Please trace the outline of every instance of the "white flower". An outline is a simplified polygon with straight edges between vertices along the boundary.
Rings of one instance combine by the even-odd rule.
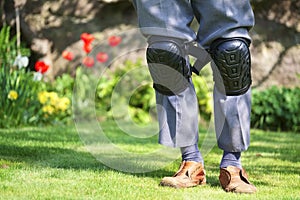
[[[18,68],[21,69],[23,67],[27,67],[29,63],[29,61],[28,57],[24,56],[18,55],[15,60],[13,65],[16,66],[20,67]]]
[[[41,80],[43,76],[41,72],[39,71],[40,72],[35,72],[34,75],[33,80],[36,81],[41,81]]]

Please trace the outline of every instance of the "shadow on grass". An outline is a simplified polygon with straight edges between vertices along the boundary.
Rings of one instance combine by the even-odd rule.
[[[21,147],[14,145],[0,145],[0,169],[1,165],[8,169],[14,163],[24,163],[24,167],[30,166],[33,167],[44,167],[68,169],[79,170],[84,170],[103,171],[107,170],[112,171],[118,171],[108,167],[95,159],[90,153],[86,152],[81,152],[70,149],[53,147],[26,146]],[[151,172],[145,173],[130,173],[122,172],[122,173],[131,175],[139,177],[144,177],[161,178],[167,175],[173,176],[174,171],[170,171],[162,169]],[[1,164],[1,160],[4,161]]]
[[[22,147],[14,145],[5,145],[1,144],[0,147],[0,159],[5,160],[12,162],[22,162],[28,164],[26,165],[31,165],[45,167],[75,169],[104,169],[105,167],[96,161],[89,153],[85,152],[80,152],[69,149],[63,148],[52,147],[30,146],[22,146]]]
[[[8,130],[0,130],[0,167],[8,168],[16,163],[21,163],[21,168],[24,163],[24,167],[30,166],[33,167],[44,167],[57,168],[81,170],[89,170],[102,171],[104,170],[117,171],[117,170],[110,168],[98,161],[92,154],[88,152],[74,129],[66,128],[46,128],[45,129],[37,128],[12,129]],[[167,170],[162,169],[153,172],[145,173],[124,173],[138,176],[161,177],[166,174],[175,173]],[[135,166],[131,163],[128,163],[128,166]],[[125,159],[123,164],[127,162]]]
[[[10,163],[20,162],[27,166],[58,168],[81,170],[96,170],[94,171],[114,170],[102,164],[84,148],[84,146],[76,132],[73,128],[37,128],[0,130],[0,164],[7,163],[9,168]],[[300,169],[288,165],[285,161],[294,163],[299,162],[300,158],[298,157],[299,149],[297,142],[300,136],[293,137],[292,133],[284,137],[276,133],[265,134],[259,131],[252,136],[253,144],[246,154],[244,159],[253,161],[253,163],[261,163],[258,165],[253,164],[252,169],[247,166],[247,170],[257,177],[262,174],[272,174],[276,173],[289,174],[300,174]],[[144,177],[161,178],[165,176],[172,176],[178,168],[180,161],[179,159],[164,168],[152,172],[142,173],[123,173],[133,175],[139,177]],[[207,180],[209,185],[213,187],[219,187],[218,172],[218,167],[215,161],[207,161]],[[220,153],[216,146],[211,153],[213,155]],[[275,159],[278,164],[274,163],[268,163],[267,159]],[[267,183],[260,182],[256,179],[255,183],[262,185],[267,185]],[[129,166],[134,166],[134,163],[128,163]],[[214,166],[210,166],[213,162]],[[125,159],[123,163],[127,162]]]

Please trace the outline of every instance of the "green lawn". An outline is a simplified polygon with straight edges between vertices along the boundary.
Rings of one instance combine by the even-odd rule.
[[[300,199],[300,134],[290,133],[268,132],[252,130],[251,146],[248,151],[243,154],[242,163],[247,170],[251,180],[259,190],[257,194],[251,195],[226,193],[219,187],[218,178],[219,173],[218,164],[221,157],[221,152],[216,146],[204,157],[207,174],[208,185],[185,189],[176,189],[159,187],[158,184],[161,178],[166,175],[171,175],[178,169],[179,159],[165,167],[154,172],[136,174],[120,172],[109,168],[99,162],[87,151],[74,127],[49,127],[33,128],[0,130],[0,199],[136,199],[212,199]],[[110,123],[105,123],[104,127],[116,145],[128,150],[135,149],[142,151],[156,147],[156,137],[151,138],[147,144],[133,142],[126,136],[122,136],[122,132]]]

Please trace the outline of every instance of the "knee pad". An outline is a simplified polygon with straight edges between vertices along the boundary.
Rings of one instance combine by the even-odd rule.
[[[220,39],[213,42],[210,48],[210,53],[213,60],[212,66],[214,79],[216,86],[220,92],[224,93],[229,96],[234,96],[241,95],[247,92],[250,87],[252,82],[251,77],[251,61],[249,47],[249,43],[245,39],[241,38],[231,38],[229,39]]]
[[[149,69],[151,76],[153,80],[153,85],[154,89],[162,94],[170,96],[184,91],[189,85],[190,70],[188,58],[185,54],[183,46],[183,41],[179,39],[155,36],[152,36],[149,41],[149,44],[146,52],[146,56]]]

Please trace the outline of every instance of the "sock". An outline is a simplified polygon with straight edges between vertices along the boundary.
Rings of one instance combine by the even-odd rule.
[[[225,151],[224,150],[223,155],[220,165],[220,168],[226,168],[228,166],[234,166],[239,168],[242,169],[241,160],[240,161],[241,153],[242,152],[229,152]]]
[[[182,156],[182,161],[192,161],[199,162],[203,164],[204,164],[204,162],[201,154],[198,148],[198,144],[193,145],[184,147],[182,147],[180,148]]]

